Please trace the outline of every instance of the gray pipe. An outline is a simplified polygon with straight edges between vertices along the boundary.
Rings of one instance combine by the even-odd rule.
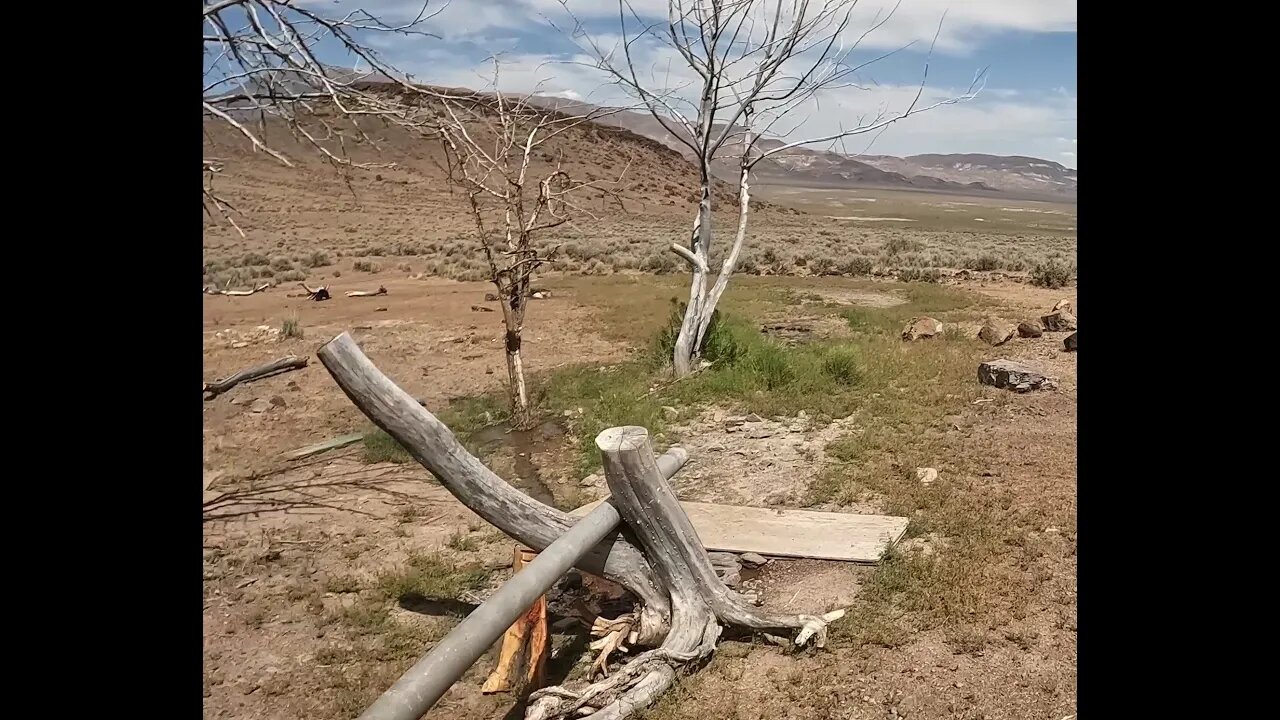
[[[598,506],[536,556],[457,626],[362,714],[357,720],[417,720],[426,713],[465,671],[496,642],[519,617],[590,549],[616,528],[620,521],[619,511],[606,501]],[[669,480],[687,460],[687,452],[680,448],[673,448],[657,459],[658,468]]]

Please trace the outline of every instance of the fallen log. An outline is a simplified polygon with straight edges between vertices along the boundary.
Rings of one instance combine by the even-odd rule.
[[[386,295],[389,294],[385,286],[380,286],[376,291],[359,290],[348,291],[344,294],[348,297],[370,297]]]
[[[331,299],[331,295],[325,286],[320,286],[316,288],[311,288],[304,283],[298,283],[306,292],[306,296],[315,301],[323,301]]]
[[[204,290],[205,293],[211,295],[234,296],[249,296],[265,290],[271,287],[271,283],[264,283],[249,290],[238,290],[220,289],[211,287]]]
[[[242,370],[226,378],[203,384],[204,400],[209,401],[226,392],[239,384],[253,381],[285,372],[305,368],[308,362],[308,357],[287,356],[262,365]]]

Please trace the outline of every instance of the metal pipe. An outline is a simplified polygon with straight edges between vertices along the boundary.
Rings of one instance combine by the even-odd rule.
[[[362,714],[357,720],[417,720],[426,713],[465,671],[498,640],[511,624],[523,613],[587,552],[620,524],[619,511],[606,501],[598,506],[542,551],[457,626]],[[684,449],[674,448],[656,459],[659,469],[669,480],[688,459]]]

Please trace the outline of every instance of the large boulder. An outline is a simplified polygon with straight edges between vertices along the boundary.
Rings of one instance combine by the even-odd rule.
[[[1043,389],[1055,389],[1058,385],[1057,379],[1045,376],[1029,366],[1018,362],[1005,359],[998,359],[981,363],[978,368],[978,378],[980,383],[999,388],[1012,390],[1020,393]]]
[[[1019,336],[1023,338],[1037,338],[1041,337],[1043,333],[1043,329],[1037,321],[1032,320],[1019,323],[1017,330]]]
[[[989,318],[979,332],[977,337],[992,346],[998,346],[1004,344],[1016,334],[1017,328],[1013,324],[1007,323],[997,318]]]
[[[1074,331],[1077,329],[1077,320],[1075,316],[1067,310],[1057,310],[1041,318],[1044,329],[1051,332]]]
[[[912,341],[924,338],[932,337],[942,333],[943,327],[942,322],[930,317],[918,317],[912,319],[903,331],[901,336],[905,340]]]
[[[1072,334],[1063,339],[1065,351],[1074,352],[1077,350],[1077,333],[1073,332]]]

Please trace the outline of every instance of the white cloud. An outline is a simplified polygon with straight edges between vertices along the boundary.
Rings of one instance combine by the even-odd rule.
[[[431,24],[444,41],[383,37],[379,47],[389,60],[421,81],[450,86],[485,87],[492,79],[492,65],[476,62],[484,52],[502,54],[501,89],[513,92],[536,92],[601,104],[625,104],[625,97],[596,70],[566,61],[581,60],[571,42],[538,17],[543,14],[569,29],[559,0],[455,0]],[[848,151],[904,155],[928,152],[981,152],[1029,155],[1047,158],[1074,157],[1076,127],[1076,98],[1067,88],[1019,89],[992,87],[970,102],[946,106],[900,121],[878,135],[849,139],[844,146]],[[865,41],[868,48],[895,48],[913,40],[928,44],[944,11],[948,14],[937,46],[940,53],[965,54],[994,34],[1013,30],[1035,32],[1075,31],[1076,3],[1070,0],[903,0],[893,18]],[[818,136],[850,125],[857,117],[900,112],[909,105],[918,88],[908,85],[881,85],[862,90],[847,88],[824,95],[817,112],[804,113],[804,136]],[[649,86],[671,88],[693,83],[696,77],[670,48],[647,41],[632,47]],[[568,0],[575,13],[601,30],[593,36],[607,49],[617,41],[617,4],[608,0]],[[345,0],[322,3],[337,13],[360,7],[400,20],[416,15],[422,4],[416,0]],[[894,0],[861,0],[855,11],[854,27],[865,27],[878,10],[888,12]],[[639,13],[665,19],[667,0],[629,0]],[[920,102],[926,105],[962,92],[964,88],[927,88]]]

